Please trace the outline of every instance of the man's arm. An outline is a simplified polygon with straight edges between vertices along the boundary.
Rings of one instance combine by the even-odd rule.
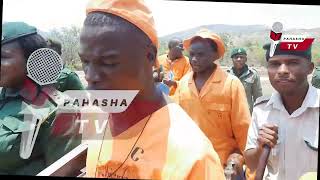
[[[231,97],[232,95],[231,116],[232,130],[234,134],[236,140],[238,144],[239,150],[240,150],[242,154],[245,148],[248,130],[251,119],[250,114],[249,108],[246,97],[245,91],[243,86],[239,79],[233,79],[231,84],[232,88]]]
[[[255,102],[257,98],[263,95],[262,90],[260,78],[258,74],[256,74],[256,78],[255,79],[252,87],[253,97],[253,102]]]
[[[261,127],[259,127],[257,120],[257,115],[254,109],[252,116],[252,120],[248,131],[248,136],[247,140],[246,149],[244,153],[245,160],[247,167],[251,170],[249,171],[254,172],[256,170],[258,163],[262,150],[262,146],[266,144],[272,148],[273,147],[274,147],[278,139],[277,132],[278,131],[276,126],[271,124],[266,124]]]

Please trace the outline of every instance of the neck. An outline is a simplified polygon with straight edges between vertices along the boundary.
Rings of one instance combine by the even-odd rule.
[[[110,115],[109,123],[110,127],[111,133],[113,137],[118,135],[125,131],[134,125],[150,115],[154,112],[158,110],[167,104],[161,92],[157,91],[154,84],[153,87],[150,91],[141,91],[124,112],[120,113],[115,113]]]
[[[301,107],[302,104],[305,98],[309,88],[309,86],[304,86],[303,88],[299,89],[297,89],[291,93],[286,94],[282,94],[281,97],[283,104],[285,108],[288,112],[290,114],[291,114],[296,110]]]
[[[212,66],[209,67],[205,70],[201,72],[195,72],[194,75],[194,79],[201,79],[205,80],[209,79],[209,78],[216,69],[217,65],[213,63]]]
[[[233,68],[236,76],[238,77],[242,75],[246,69],[246,65],[244,66],[243,67],[239,69],[237,68]]]
[[[174,61],[182,57],[182,55],[180,56],[174,56],[170,55],[170,52],[168,55],[169,60]]]

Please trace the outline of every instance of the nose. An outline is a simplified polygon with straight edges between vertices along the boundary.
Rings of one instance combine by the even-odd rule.
[[[286,64],[282,64],[279,66],[278,73],[281,74],[288,74],[289,72],[288,68]]]
[[[96,66],[92,64],[88,64],[90,65],[86,65],[88,66],[84,68],[85,78],[88,83],[89,84],[93,84],[99,82],[101,78],[100,77],[98,68],[94,67]]]
[[[196,56],[191,56],[191,63],[195,63],[197,60]]]

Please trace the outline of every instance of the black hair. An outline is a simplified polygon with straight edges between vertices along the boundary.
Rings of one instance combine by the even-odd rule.
[[[60,55],[62,54],[62,46],[60,42],[56,40],[50,39],[47,40],[48,47],[54,50]]]
[[[170,39],[168,43],[168,47],[169,49],[173,48],[174,44],[178,43],[176,42],[182,43],[182,39],[176,37],[171,39]]]
[[[24,57],[26,58],[26,61],[32,53],[38,49],[42,48],[46,48],[47,47],[47,43],[46,41],[41,35],[37,34],[33,34],[28,36],[27,36],[17,39],[18,44],[19,44],[22,49],[24,53]]]

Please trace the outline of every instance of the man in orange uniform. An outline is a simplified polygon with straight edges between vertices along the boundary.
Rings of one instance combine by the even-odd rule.
[[[107,125],[102,134],[97,133],[89,125],[84,128],[83,142],[88,144],[88,150],[86,166],[87,176],[92,177],[126,178],[137,179],[224,179],[224,173],[218,156],[208,139],[181,107],[173,103],[156,88],[152,74],[152,68],[156,62],[158,41],[153,18],[150,11],[142,0],[91,0],[88,5],[86,11],[87,15],[80,36],[80,49],[79,53],[83,66],[85,77],[88,82],[88,89],[97,90],[140,90],[136,97],[124,112],[110,114]],[[101,137],[103,139],[92,139]]]
[[[168,46],[169,52],[166,54],[162,55],[158,57],[158,61],[156,61],[156,68],[160,68],[161,64],[164,70],[165,78],[163,81],[166,85],[170,87],[170,89],[169,96],[173,95],[177,87],[178,81],[186,74],[191,70],[190,65],[188,57],[187,57],[182,54],[183,50],[183,47],[182,40],[178,38],[174,38],[169,41]]]
[[[225,73],[220,66],[213,62],[222,57],[225,51],[224,43],[219,36],[203,29],[193,37],[184,41],[184,46],[189,52],[192,71],[184,76],[180,81],[174,97],[176,101],[190,116],[199,126],[211,141],[220,158],[221,162],[224,167],[232,160],[236,165],[237,173],[242,175],[242,166],[244,162],[243,153],[245,147],[248,127],[250,122],[250,114],[244,88],[239,79],[232,75]]]

